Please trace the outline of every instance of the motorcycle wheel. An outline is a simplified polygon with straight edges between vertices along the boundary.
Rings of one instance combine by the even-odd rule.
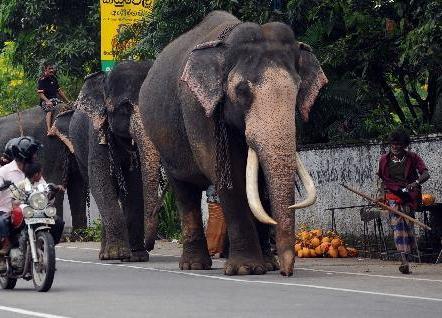
[[[48,291],[51,287],[53,282],[55,270],[55,250],[54,241],[52,235],[48,232],[41,231],[36,233],[36,250],[38,259],[38,263],[33,263],[32,270],[33,281],[35,289],[40,292],[44,292]]]
[[[15,285],[16,287],[17,280],[18,279],[5,277],[0,277],[0,285],[2,289],[14,289]]]

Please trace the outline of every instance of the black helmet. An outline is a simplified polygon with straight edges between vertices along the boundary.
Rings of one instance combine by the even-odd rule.
[[[36,141],[33,137],[29,136],[22,136],[24,137],[19,137],[15,144],[12,145],[12,152],[13,158],[19,161],[27,161],[31,160],[33,156],[42,146],[39,142]]]
[[[6,143],[4,151],[4,155],[6,156],[8,160],[12,161],[13,159],[12,146],[17,143],[17,142],[19,138],[20,137],[16,137],[16,138],[11,139]]]

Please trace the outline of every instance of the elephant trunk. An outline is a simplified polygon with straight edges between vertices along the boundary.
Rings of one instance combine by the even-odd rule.
[[[280,262],[281,274],[285,276],[292,276],[295,257],[293,248],[295,243],[295,216],[294,212],[288,208],[294,201],[294,174],[297,168],[294,154],[295,146],[287,146],[283,150],[279,147],[260,151],[259,155],[261,166],[263,170],[269,195],[270,203],[272,214],[277,223],[276,228],[276,244]]]
[[[294,204],[294,172],[298,173],[307,190],[308,195],[306,199],[294,208],[304,207],[313,203],[316,196],[313,184],[296,153],[295,108],[299,83],[298,78],[292,78],[285,70],[271,64],[264,72],[262,80],[256,87],[251,87],[254,99],[245,119],[246,127],[245,131],[247,142],[250,148],[248,161],[246,187],[250,208],[256,217],[262,222],[276,225],[276,242],[281,268],[281,274],[288,276],[293,275],[295,232],[295,218],[294,211],[288,208]],[[258,168],[260,164],[263,170],[270,200],[270,207],[275,221],[266,214],[259,200],[257,180]]]

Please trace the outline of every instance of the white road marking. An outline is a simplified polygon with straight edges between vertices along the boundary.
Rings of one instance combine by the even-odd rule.
[[[442,283],[442,280],[435,279],[421,278],[412,277],[396,276],[389,275],[371,274],[351,272],[346,272],[326,270],[314,269],[302,267],[297,267],[295,264],[295,270],[301,270],[317,272],[324,272],[328,275],[334,274],[349,275],[363,276],[372,277],[384,278],[404,280],[417,281],[426,281],[431,282]],[[62,248],[74,249],[99,251],[99,249],[89,248],[83,248],[71,246],[56,246]],[[148,254],[155,256],[172,257],[179,258],[180,256],[175,255],[171,255],[152,253]],[[212,259],[212,261],[223,262],[225,260],[218,259]]]
[[[335,274],[350,275],[362,276],[373,277],[385,278],[394,279],[410,280],[415,281],[426,281],[431,282],[442,283],[442,280],[434,279],[423,278],[409,277],[394,276],[390,275],[370,274],[363,273],[349,272],[333,271],[327,270],[313,269],[309,268],[295,267],[295,270],[300,270],[318,272],[323,272],[329,275],[333,273]]]
[[[72,246],[55,246],[58,248],[74,249],[87,250],[100,251],[100,249],[94,248],[84,248]],[[180,258],[181,257],[177,255],[173,255],[163,254],[153,253],[149,252],[149,255],[155,256],[168,257]],[[212,259],[212,261],[220,262],[224,262],[224,260],[218,259]]]
[[[22,309],[13,307],[0,306],[0,310],[5,311],[26,315],[34,317],[51,318],[68,318],[70,317],[49,314],[32,311]]]
[[[251,284],[257,284],[276,285],[289,286],[302,287],[316,289],[329,290],[343,292],[381,296],[410,299],[431,301],[438,302],[442,302],[442,298],[436,298],[416,296],[400,294],[385,293],[379,292],[360,290],[354,289],[340,288],[317,285],[293,283],[255,280],[248,280],[223,276],[218,276],[202,274],[199,274],[191,272],[168,270],[146,267],[129,265],[119,264],[100,263],[88,261],[81,261],[57,258],[58,261],[73,263],[96,265],[102,265],[126,268],[146,270],[157,272],[162,272],[188,276],[213,279]]]

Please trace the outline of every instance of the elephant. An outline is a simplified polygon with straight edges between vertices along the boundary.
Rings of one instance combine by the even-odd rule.
[[[135,261],[148,261],[149,257],[148,250],[152,249],[155,241],[158,204],[159,155],[140,129],[141,125],[137,111],[137,107],[139,89],[151,66],[151,61],[141,62],[127,61],[118,63],[110,73],[98,72],[87,76],[75,104],[75,111],[58,116],[55,121],[58,133],[67,139],[78,162],[81,174],[88,184],[99,209],[103,225],[103,232],[99,259],[104,260],[117,259]],[[107,144],[100,144],[99,140],[102,133],[106,134]]]
[[[295,221],[294,210],[311,205],[316,201],[316,190],[311,178],[296,152],[295,115],[297,106],[303,119],[308,120],[309,112],[321,87],[327,83],[327,79],[318,61],[309,46],[296,40],[292,29],[283,23],[273,22],[262,25],[241,21],[227,12],[214,11],[195,27],[168,44],[157,57],[140,90],[139,106],[143,127],[158,151],[173,190],[182,222],[183,250],[179,265],[182,270],[210,269],[211,265],[203,230],[200,205],[201,191],[214,184],[219,195],[227,225],[230,244],[229,255],[224,267],[225,275],[265,274],[268,269],[268,251],[260,248],[261,232],[267,233],[272,223],[276,233],[276,245],[281,275],[293,276],[294,261]],[[299,175],[307,194],[304,200],[294,204],[295,172]],[[254,215],[261,223],[255,224]]]
[[[0,141],[0,149],[3,151],[7,142],[11,139],[23,135],[29,135],[34,137],[43,144],[43,148],[38,153],[38,160],[42,163],[44,178],[49,182],[57,184],[61,184],[67,181],[66,187],[69,201],[72,219],[73,230],[86,227],[87,223],[86,212],[86,204],[88,192],[87,187],[80,175],[75,158],[69,154],[64,144],[57,137],[47,137],[46,130],[45,116],[40,107],[34,107],[15,114],[8,115],[0,118],[0,128],[1,132]],[[63,218],[63,195],[57,195],[55,203],[58,217]],[[63,180],[66,176],[68,180]]]

